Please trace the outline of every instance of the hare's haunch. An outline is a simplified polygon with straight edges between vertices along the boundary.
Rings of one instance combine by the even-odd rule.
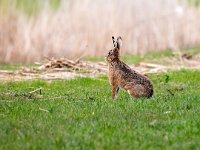
[[[108,75],[110,83],[112,87],[112,97],[114,100],[119,90],[119,88],[123,88],[124,89],[132,96],[137,98],[141,97],[145,97],[149,98],[152,97],[153,93],[153,86],[151,80],[135,71],[130,68],[130,67],[120,60],[120,52],[122,44],[122,39],[120,36],[115,40],[114,36],[113,35],[112,39],[114,47],[113,49],[109,51],[107,57],[106,57],[108,64],[109,68],[109,72]]]

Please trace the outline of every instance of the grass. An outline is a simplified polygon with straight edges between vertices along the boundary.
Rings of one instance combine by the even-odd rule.
[[[0,0],[0,8],[5,11],[6,9],[7,11],[11,8],[14,7],[14,9],[15,9],[19,12],[20,12],[29,16],[33,16],[40,13],[44,7],[45,3],[45,2],[38,0],[31,1],[27,0]],[[62,0],[47,0],[48,5],[51,10],[55,10],[59,9],[61,1]]]
[[[154,51],[148,52],[144,54],[138,55],[127,55],[123,56],[123,54],[121,59],[125,62],[129,64],[138,64],[142,62],[146,62],[159,63],[159,64],[161,63],[165,64],[166,62],[165,63],[164,59],[169,58],[169,59],[175,57],[176,57],[185,53],[192,54],[190,55],[195,55],[200,54],[200,49],[198,48],[194,49],[187,49],[179,51],[163,50],[165,51]],[[83,60],[96,62],[103,61],[101,62],[105,61],[105,57],[88,57]]]
[[[150,62],[161,63],[163,58],[166,58],[175,57],[177,54],[170,50],[164,50],[166,51],[156,52],[149,52],[142,55],[128,55],[122,56],[122,60],[127,63],[130,64],[139,64],[141,62]],[[37,65],[28,64],[24,65],[25,64],[0,64],[0,70],[16,70],[20,69],[24,67],[33,67]],[[105,57],[85,57],[87,58],[83,58],[83,61],[100,62],[106,62]],[[194,49],[190,50],[185,50],[181,51],[181,53],[188,52],[195,55],[200,53],[200,49]],[[163,63],[165,63],[164,61]]]
[[[187,0],[189,3],[190,4],[194,6],[199,7],[200,3],[200,0]]]
[[[129,64],[138,64],[142,62],[154,63],[159,64],[168,65],[168,62],[166,62],[166,58],[168,59],[180,56],[181,55],[187,53],[187,54],[191,54],[192,56],[199,55],[200,53],[200,49],[198,48],[194,49],[187,49],[175,52],[175,51],[168,50],[156,52],[148,52],[144,54],[138,55],[128,55],[122,56],[121,60],[122,59],[125,62]],[[37,65],[31,64],[0,64],[0,70],[19,70],[25,67],[29,67],[29,68],[33,67],[37,67]],[[105,57],[86,57],[81,60],[85,61],[100,62],[104,62],[106,63]]]
[[[111,100],[111,90],[108,81],[106,77],[95,79],[78,79],[69,81],[57,80],[49,83],[43,81],[21,82],[0,83],[0,149],[139,149],[198,149],[200,146],[200,132],[199,128],[200,124],[200,97],[199,93],[200,81],[199,71],[195,71],[181,70],[181,71],[158,75],[151,75],[155,89],[155,94],[153,98],[149,99],[141,99],[137,100],[133,99],[124,91],[120,92],[116,101]],[[29,92],[42,86],[42,97],[35,98],[30,99],[24,95]],[[15,93],[15,96],[10,95],[4,93]]]
[[[137,64],[141,62],[148,61],[160,61],[160,59],[168,57],[174,57],[175,55],[173,51],[169,50],[164,50],[166,51],[155,52],[157,51],[146,52],[148,53],[137,55],[127,55],[123,56],[122,54],[122,60],[130,64]],[[97,62],[101,61],[105,61],[105,57],[87,57],[89,58],[85,58],[85,60],[90,61]],[[197,51],[195,50],[190,50],[193,51]],[[199,51],[200,53],[200,50]]]
[[[32,68],[38,66],[34,64],[0,64],[0,70],[19,70],[23,68],[27,68],[25,67],[29,68]]]

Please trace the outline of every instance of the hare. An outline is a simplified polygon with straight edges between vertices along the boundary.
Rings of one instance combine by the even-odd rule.
[[[153,93],[153,86],[151,80],[146,77],[147,76],[142,75],[137,72],[133,70],[126,64],[120,60],[120,52],[122,44],[122,39],[120,36],[115,40],[114,36],[112,36],[112,39],[114,47],[113,49],[109,51],[106,57],[109,69],[108,75],[110,83],[112,87],[112,97],[114,100],[119,90],[119,88],[125,89],[131,96],[137,98],[144,97],[148,98],[152,97]]]

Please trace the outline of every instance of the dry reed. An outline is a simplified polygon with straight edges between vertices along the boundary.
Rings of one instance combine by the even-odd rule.
[[[112,48],[111,35],[117,36],[121,35],[123,39],[123,47],[122,54],[139,54],[153,50],[155,51],[168,49],[173,50],[178,50],[184,48],[191,48],[200,46],[200,13],[199,9],[185,4],[175,0],[155,0],[151,1],[147,0],[114,0],[110,1],[104,0],[90,0],[80,1],[82,0],[67,1],[63,0],[59,9],[53,12],[46,5],[38,15],[28,17],[18,11],[12,7],[10,12],[0,12],[0,63],[17,63],[15,62],[29,63],[42,60],[45,56],[57,58],[59,57],[76,58],[82,56],[104,56],[108,50]]]

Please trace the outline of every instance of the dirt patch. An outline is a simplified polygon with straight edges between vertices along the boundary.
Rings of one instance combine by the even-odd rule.
[[[20,70],[12,71],[4,70],[0,70],[0,81],[24,81],[40,79],[45,80],[65,79],[69,80],[72,79],[80,77],[88,77],[93,78],[101,76],[106,74],[107,70],[107,67],[105,63],[96,63],[81,61],[74,61],[66,59],[61,59],[57,60],[51,59],[44,63],[39,65],[38,67],[28,68],[27,67]]]

